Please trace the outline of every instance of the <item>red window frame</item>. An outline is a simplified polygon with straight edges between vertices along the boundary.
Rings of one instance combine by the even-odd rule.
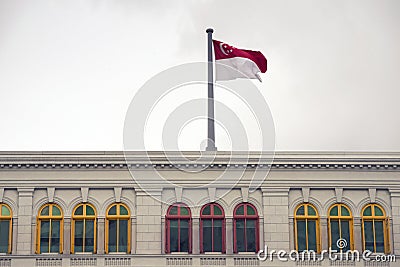
[[[236,227],[237,219],[244,219],[244,229],[246,229],[246,224],[248,219],[255,220],[256,220],[256,225],[255,229],[256,233],[255,232],[256,238],[256,250],[255,252],[259,251],[259,219],[258,212],[255,206],[249,203],[240,203],[235,207],[233,215],[234,220],[233,221],[234,241],[234,253],[238,253],[237,248],[237,236]],[[256,214],[254,215],[247,215],[247,207],[251,206],[254,209]],[[238,216],[237,211],[243,205],[244,209],[243,215],[239,215]],[[245,238],[244,242],[246,245],[246,252],[247,250],[247,243],[246,230],[245,232]]]
[[[175,219],[173,220],[178,220],[178,240],[180,240],[180,231],[181,233],[180,225],[180,221],[183,220],[188,220],[189,228],[189,249],[188,253],[192,253],[192,226],[191,211],[189,207],[186,204],[182,203],[176,203],[172,205],[168,208],[165,218],[166,218],[165,228],[166,226],[166,247],[165,249],[166,253],[171,253],[170,248],[170,220]],[[181,210],[180,207],[184,207],[189,211],[189,215],[182,215],[180,214]],[[173,207],[177,207],[177,214],[175,215],[171,215],[170,212]],[[180,242],[178,242],[178,252],[180,252]]]
[[[203,206],[200,212],[200,252],[204,254],[203,241],[203,220],[205,219],[210,220],[211,218],[212,222],[212,252],[216,252],[214,250],[214,220],[222,220],[222,251],[220,252],[224,253],[226,252],[225,245],[225,237],[226,232],[225,227],[225,213],[223,207],[216,203],[210,203]],[[214,212],[214,207],[216,206],[221,209],[222,213],[222,215],[215,215]],[[209,206],[210,206],[210,215],[203,215],[203,213],[204,209]]]

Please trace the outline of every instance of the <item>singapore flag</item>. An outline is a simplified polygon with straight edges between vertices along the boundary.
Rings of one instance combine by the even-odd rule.
[[[265,73],[267,70],[267,60],[263,54],[259,51],[255,51],[236,48],[221,41],[213,40],[214,52],[215,56],[216,68],[216,80],[231,80],[239,78],[248,78],[253,79],[257,78],[260,82],[262,81],[259,73]]]

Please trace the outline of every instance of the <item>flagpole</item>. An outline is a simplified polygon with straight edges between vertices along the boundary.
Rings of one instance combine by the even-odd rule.
[[[213,29],[209,28],[205,31],[208,35],[208,103],[208,137],[206,151],[216,151],[217,147],[215,145],[215,131],[214,110],[214,102],[213,69],[213,60],[212,41],[212,37]]]

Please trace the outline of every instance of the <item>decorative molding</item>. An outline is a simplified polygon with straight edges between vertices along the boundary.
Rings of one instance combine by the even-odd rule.
[[[214,187],[209,187],[208,190],[209,202],[215,202],[216,200],[216,188]]]
[[[342,203],[343,192],[343,188],[335,188],[336,202],[341,203]]]
[[[369,194],[369,198],[371,203],[375,203],[376,201],[376,189],[374,188],[370,188],[369,190],[368,188]]]
[[[117,203],[121,202],[122,187],[114,187],[114,196],[115,200]]]
[[[182,202],[183,188],[181,187],[175,187],[175,197],[177,202]]]
[[[242,187],[240,188],[241,192],[242,201],[244,202],[248,202],[249,190],[249,188],[247,187]]]
[[[81,193],[82,201],[83,203],[87,203],[88,201],[89,188],[87,187],[81,187]]]
[[[55,188],[56,187],[47,187],[47,194],[48,200],[51,204],[52,203],[54,202]]]
[[[302,187],[302,194],[303,200],[306,204],[307,203],[309,202],[310,188],[308,187]]]

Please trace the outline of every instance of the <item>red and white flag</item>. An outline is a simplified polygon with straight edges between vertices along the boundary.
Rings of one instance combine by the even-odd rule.
[[[221,64],[216,64],[216,80],[231,80],[239,78],[248,78],[252,79],[256,78],[262,82],[259,72],[264,73],[267,71],[267,60],[263,54],[259,51],[255,51],[236,48],[232,46],[217,40],[213,40],[214,51],[215,57],[215,62]]]

